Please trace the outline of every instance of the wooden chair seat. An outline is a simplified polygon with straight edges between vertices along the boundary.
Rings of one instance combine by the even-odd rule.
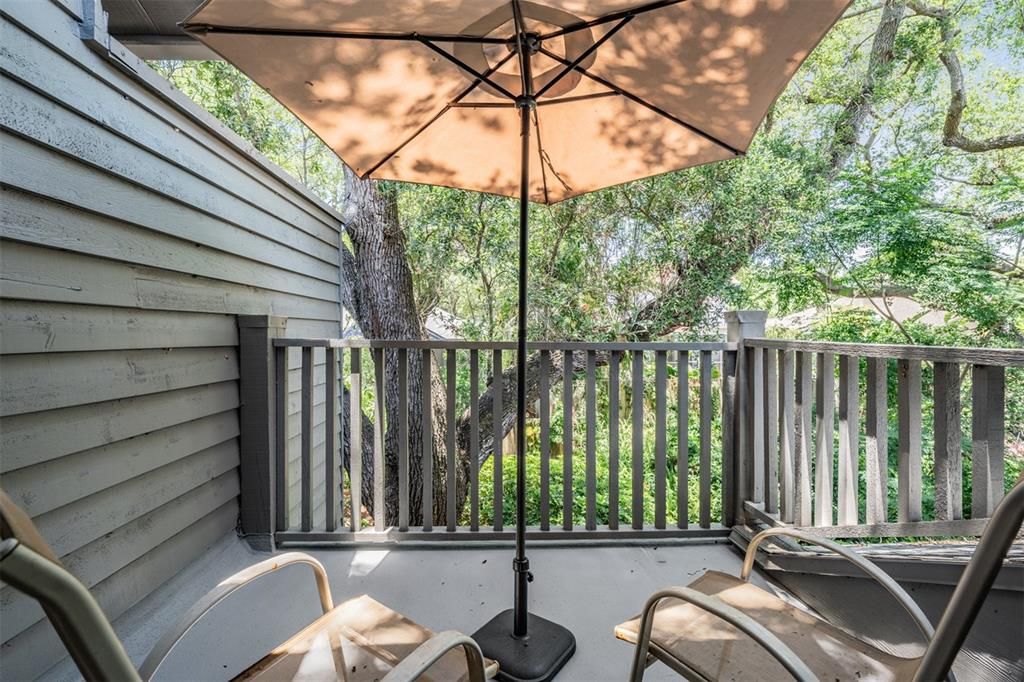
[[[751,617],[778,637],[822,680],[910,680],[921,659],[905,659],[882,652],[828,623],[739,578],[715,571],[709,571],[688,586],[705,594],[714,596]],[[792,678],[779,662],[748,636],[729,623],[697,607],[674,598],[667,598],[660,603],[655,612],[651,639],[650,654],[678,672],[690,676],[695,674],[709,680],[783,680]],[[640,616],[615,627],[615,637],[636,645],[640,628]]]
[[[379,680],[435,633],[363,594],[340,604],[275,649],[235,679],[240,680],[323,682],[371,682]],[[447,652],[420,680],[440,682],[468,679],[466,656],[460,648]],[[497,663],[485,658],[485,674],[489,680],[497,673]]]

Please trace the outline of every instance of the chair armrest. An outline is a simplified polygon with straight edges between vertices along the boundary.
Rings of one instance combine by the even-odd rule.
[[[382,682],[409,682],[417,679],[445,654],[451,650],[461,646],[465,652],[470,682],[485,682],[485,675],[482,652],[476,642],[468,636],[456,631],[451,630],[438,633],[415,649],[411,654],[401,661],[383,678]]]
[[[729,623],[749,636],[760,645],[786,669],[793,677],[801,682],[816,682],[817,678],[807,665],[784,643],[769,630],[746,614],[717,598],[687,587],[672,587],[658,591],[650,597],[646,604],[642,615],[631,675],[633,682],[642,680],[648,652],[656,607],[664,598],[675,598],[691,604],[716,616]]]
[[[304,553],[292,552],[274,556],[244,569],[225,579],[196,602],[157,643],[147,657],[140,670],[143,680],[149,680],[154,676],[163,662],[177,644],[195,625],[204,615],[237,590],[258,579],[283,567],[296,564],[307,564],[312,568],[317,587],[323,613],[329,612],[333,607],[333,601],[326,572],[322,564],[314,558]]]
[[[883,587],[904,609],[915,623],[924,637],[926,644],[930,643],[935,631],[928,618],[905,590],[890,576],[872,562],[848,548],[831,541],[789,528],[780,527],[763,530],[753,537],[748,545],[740,578],[748,581],[753,565],[757,549],[761,542],[770,537],[780,535],[794,538],[803,542],[825,548],[843,557],[862,570],[865,574]]]

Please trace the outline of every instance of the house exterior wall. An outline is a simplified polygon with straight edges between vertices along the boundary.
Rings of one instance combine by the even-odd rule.
[[[67,567],[89,587],[113,620],[234,529],[238,518],[239,465],[238,314],[287,316],[289,335],[311,337],[339,335],[339,217],[114,42],[109,55],[92,50],[80,38],[81,0],[7,0],[0,7],[0,192],[0,484],[31,516]],[[32,679],[56,664],[65,652],[37,604],[5,586],[0,591],[1,676],[5,679]],[[318,403],[323,401],[324,367],[316,367]],[[293,413],[300,409],[297,394],[288,402]],[[297,369],[289,385],[298,386]]]

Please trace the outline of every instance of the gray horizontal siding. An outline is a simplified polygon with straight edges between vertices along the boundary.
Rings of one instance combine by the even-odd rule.
[[[288,335],[307,337],[338,335],[340,217],[133,57],[124,69],[90,50],[78,39],[75,2],[40,1],[5,3],[0,10],[0,158],[0,485],[26,510],[67,567],[89,587],[111,619],[118,616],[235,528],[238,511],[238,314],[262,314],[288,317]],[[29,679],[44,673],[64,656],[63,648],[36,603],[5,586],[0,587],[0,645],[4,679]],[[289,423],[298,421],[298,357],[294,354]],[[318,356],[315,377],[320,413],[324,398],[324,360]],[[321,479],[324,424],[320,414],[314,432]],[[290,470],[297,466],[298,442],[289,442]],[[322,483],[316,508],[322,515]]]

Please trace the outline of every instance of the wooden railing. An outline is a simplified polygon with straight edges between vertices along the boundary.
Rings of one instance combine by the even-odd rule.
[[[1024,368],[1024,350],[851,344],[764,339],[764,312],[727,312],[727,343],[589,343],[541,342],[529,344],[531,415],[528,421],[528,538],[596,540],[723,536],[735,523],[786,524],[836,538],[978,535],[1004,491],[1006,373]],[[242,530],[257,547],[278,543],[422,540],[508,540],[513,532],[514,453],[505,449],[516,395],[506,370],[516,361],[513,342],[387,341],[283,338],[283,318],[240,318]],[[963,475],[963,414],[970,421],[969,478]]]
[[[493,420],[482,430],[480,409],[490,403],[492,414],[503,414],[515,395],[505,370],[515,361],[514,342],[388,341],[273,338],[275,387],[274,508],[273,530],[277,542],[313,542],[401,540],[493,540],[513,537],[514,517],[505,507],[512,454],[505,451],[507,421]],[[714,492],[721,502],[712,508],[712,459],[732,462],[731,426],[736,359],[735,343],[586,343],[548,342],[529,344],[537,393],[528,427],[538,432],[527,452],[540,463],[529,480],[537,522],[528,529],[528,537],[561,539],[622,537],[721,536],[731,522],[730,500]],[[463,504],[457,498],[460,456],[481,466],[469,466]],[[436,375],[444,394],[443,410],[431,401],[432,375]],[[397,485],[397,514],[387,515],[382,504]],[[386,463],[390,428],[392,448],[397,443],[397,467]],[[363,453],[346,468],[342,464],[344,452]],[[409,417],[411,404],[423,419],[417,430]],[[696,504],[690,509],[691,470],[695,475]],[[364,428],[349,428],[372,420],[372,445]],[[398,396],[386,404],[387,381]],[[372,466],[372,486],[359,485]],[[457,441],[456,422],[469,438]],[[409,477],[419,459],[422,476]],[[574,485],[574,472],[581,468],[583,481]],[[696,435],[691,459],[690,424]],[[434,494],[445,496],[439,513]],[[446,436],[439,444],[434,437],[442,430]]]
[[[745,513],[755,521],[811,528],[830,537],[950,536],[979,534],[1004,492],[1005,388],[1007,367],[1024,367],[1024,350],[833,343],[746,338],[741,353],[741,386],[739,443]],[[970,382],[970,484],[964,485],[962,454],[963,431],[961,394],[964,380]],[[924,449],[922,370],[928,371],[932,388],[931,447]],[[890,431],[896,434],[895,510],[890,503]],[[895,398],[895,425],[890,424],[889,404]],[[965,509],[964,492],[970,493],[971,505]],[[890,392],[890,378],[894,373],[896,388]],[[926,462],[932,475],[922,475]]]

